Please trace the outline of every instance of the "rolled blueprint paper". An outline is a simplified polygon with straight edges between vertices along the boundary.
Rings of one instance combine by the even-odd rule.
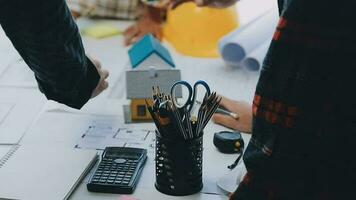
[[[262,67],[263,61],[266,55],[271,42],[271,39],[267,39],[265,42],[258,47],[246,57],[241,61],[241,66],[242,66],[248,70],[251,71],[258,71]]]
[[[237,29],[221,39],[219,43],[219,47],[220,53],[227,64],[233,66],[239,66],[240,62],[249,54],[264,42],[268,39],[271,38],[275,30],[278,20],[278,9],[273,8],[260,16],[251,22]]]

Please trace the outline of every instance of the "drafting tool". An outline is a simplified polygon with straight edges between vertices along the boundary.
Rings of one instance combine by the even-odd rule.
[[[242,152],[244,146],[244,142],[240,132],[236,131],[219,131],[214,134],[213,143],[218,150],[223,153],[241,153],[241,150]]]

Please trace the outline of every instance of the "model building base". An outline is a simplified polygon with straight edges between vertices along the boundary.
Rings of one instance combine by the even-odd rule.
[[[131,110],[130,105],[123,105],[124,118],[124,122],[127,124],[134,123],[145,123],[153,121],[151,119],[141,120],[132,120],[131,114]]]

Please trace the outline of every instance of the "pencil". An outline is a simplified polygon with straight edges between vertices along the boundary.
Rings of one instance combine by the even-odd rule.
[[[231,112],[222,108],[218,107],[215,112],[216,113],[218,113],[230,116],[235,119],[237,120],[239,119],[239,115],[237,113]],[[201,102],[199,101],[195,101],[199,104],[201,104]]]

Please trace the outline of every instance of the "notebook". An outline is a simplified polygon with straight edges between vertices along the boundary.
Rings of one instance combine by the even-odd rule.
[[[67,147],[50,145],[15,145],[0,161],[0,199],[26,199],[30,200],[47,199],[67,199],[98,159],[97,151],[85,150],[79,150]]]

